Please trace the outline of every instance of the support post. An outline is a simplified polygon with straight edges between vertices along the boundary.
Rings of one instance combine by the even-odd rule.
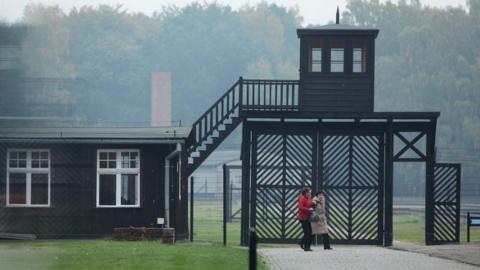
[[[243,78],[241,75],[239,78],[239,109],[238,116],[240,117],[242,115],[243,99]]]
[[[251,228],[250,230],[249,241],[249,270],[256,270],[257,262],[257,256],[256,252],[257,246],[256,248],[257,242],[256,232],[255,228]]]
[[[385,211],[384,218],[384,239],[383,246],[391,246],[393,243],[393,157],[394,145],[393,124],[391,119],[388,119],[387,130],[386,134],[385,157],[385,173],[384,196],[384,207]]]
[[[349,178],[348,185],[348,238],[350,242],[353,238],[352,233],[353,235],[353,136],[349,134],[348,139],[349,143],[348,144],[348,165],[348,180]]]
[[[249,201],[250,186],[250,146],[251,142],[250,133],[248,129],[247,122],[246,120],[243,120],[242,127],[242,147],[241,151],[242,169],[242,186],[241,193],[242,191],[241,210],[241,245],[246,246],[248,242],[249,219],[250,199]]]
[[[461,193],[461,165],[457,163],[458,168],[457,171],[456,196],[456,221],[455,238],[455,242],[460,243],[460,228],[461,224],[460,219],[460,213],[461,205],[460,207]]]
[[[182,144],[180,156],[179,173],[178,191],[178,195],[175,195],[177,203],[176,202],[174,212],[175,218],[175,240],[184,240],[188,239],[189,230],[188,225],[188,178],[189,176],[187,172],[188,158],[185,144]]]
[[[425,241],[426,245],[430,245],[434,244],[434,184],[435,145],[435,141],[436,119],[435,120],[431,120],[431,124],[429,125],[427,133],[426,146],[426,179],[425,202]]]
[[[383,245],[383,241],[384,239],[383,235],[384,229],[384,204],[385,206],[384,199],[384,192],[385,176],[384,171],[385,173],[385,136],[379,136],[380,144],[380,153],[379,176],[378,176],[380,180],[378,184],[379,185],[378,194],[378,217],[379,221],[378,222],[378,241],[377,245]]]
[[[226,226],[227,218],[227,174],[226,176],[227,172],[226,164],[223,164],[223,210],[223,245],[226,246],[227,242],[227,224]]]
[[[194,213],[194,178],[193,175],[190,179],[190,241],[193,242],[193,231],[194,225],[193,227]]]
[[[231,223],[232,222],[233,222],[233,189],[233,185],[231,182],[229,186],[229,190],[228,213],[228,217],[227,221]],[[230,179],[230,174],[228,171],[228,179]]]
[[[232,220],[232,193],[230,177],[230,167],[225,164],[224,165],[223,171],[224,183],[224,187],[226,201],[224,205],[226,209],[226,222],[231,224]]]

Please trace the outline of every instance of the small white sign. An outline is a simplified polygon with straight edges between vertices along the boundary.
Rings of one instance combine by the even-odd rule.
[[[164,222],[164,218],[157,218],[157,224],[162,225],[163,225],[165,221]]]

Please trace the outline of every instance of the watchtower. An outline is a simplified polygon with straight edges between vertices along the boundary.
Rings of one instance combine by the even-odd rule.
[[[373,244],[389,246],[393,240],[393,162],[424,162],[426,170],[425,241],[429,244],[459,241],[460,181],[460,166],[456,164],[438,164],[435,160],[436,123],[440,112],[374,112],[375,40],[380,30],[339,24],[338,9],[336,24],[296,30],[300,41],[300,80],[251,80],[240,77],[193,125],[183,156],[183,192],[186,192],[186,179],[241,122],[243,127],[241,156],[242,162],[242,206],[241,243],[247,244],[248,227],[256,227],[259,242],[296,242],[301,236],[301,230],[296,222],[297,204],[300,189],[304,186],[310,186],[315,190],[323,189],[327,200],[326,208],[332,240],[337,243]],[[426,145],[418,145],[423,138]]]
[[[296,30],[300,41],[300,110],[304,111],[327,112],[373,112],[374,104],[374,61],[375,39],[378,35],[379,29],[364,28],[339,24],[338,15],[337,16],[337,23],[313,28],[303,28]]]

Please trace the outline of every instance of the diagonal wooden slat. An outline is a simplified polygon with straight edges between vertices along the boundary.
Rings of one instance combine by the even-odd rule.
[[[257,231],[259,237],[266,238],[276,238],[281,236],[281,211],[280,206],[271,202],[276,201],[281,201],[281,191],[277,189],[267,188],[258,188],[256,193],[257,205],[256,209]]]
[[[353,140],[353,186],[369,186],[373,187],[378,186],[379,176],[379,155],[380,157],[379,148],[379,139],[375,136],[355,136]]]
[[[338,189],[327,189],[326,192],[327,206],[326,208],[329,227],[332,235],[332,239],[339,240],[348,240],[348,211],[348,192],[344,190]]]
[[[394,135],[395,137],[400,139],[405,145],[400,151],[394,155],[394,160],[400,159],[404,153],[408,151],[408,150],[412,150],[417,156],[419,158],[425,161],[426,157],[427,156],[414,145],[423,137],[426,136],[426,132],[420,132],[411,140],[409,140],[403,136],[401,132],[396,132]]]
[[[377,196],[378,191],[375,189],[361,189],[357,190],[354,190],[353,194],[352,229],[352,237],[357,240],[375,240],[377,236],[377,232],[378,228],[377,224],[378,222],[378,194]]]
[[[349,178],[348,173],[350,156],[349,158],[349,140],[347,136],[326,136],[322,139],[324,140],[323,161],[323,186],[344,186],[348,185]]]

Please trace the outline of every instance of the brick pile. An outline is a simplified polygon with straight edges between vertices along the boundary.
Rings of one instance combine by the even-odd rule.
[[[116,240],[137,241],[148,240],[161,240],[162,243],[173,244],[175,240],[174,234],[174,228],[157,228],[135,227],[124,227],[120,228],[114,228],[113,238]]]

